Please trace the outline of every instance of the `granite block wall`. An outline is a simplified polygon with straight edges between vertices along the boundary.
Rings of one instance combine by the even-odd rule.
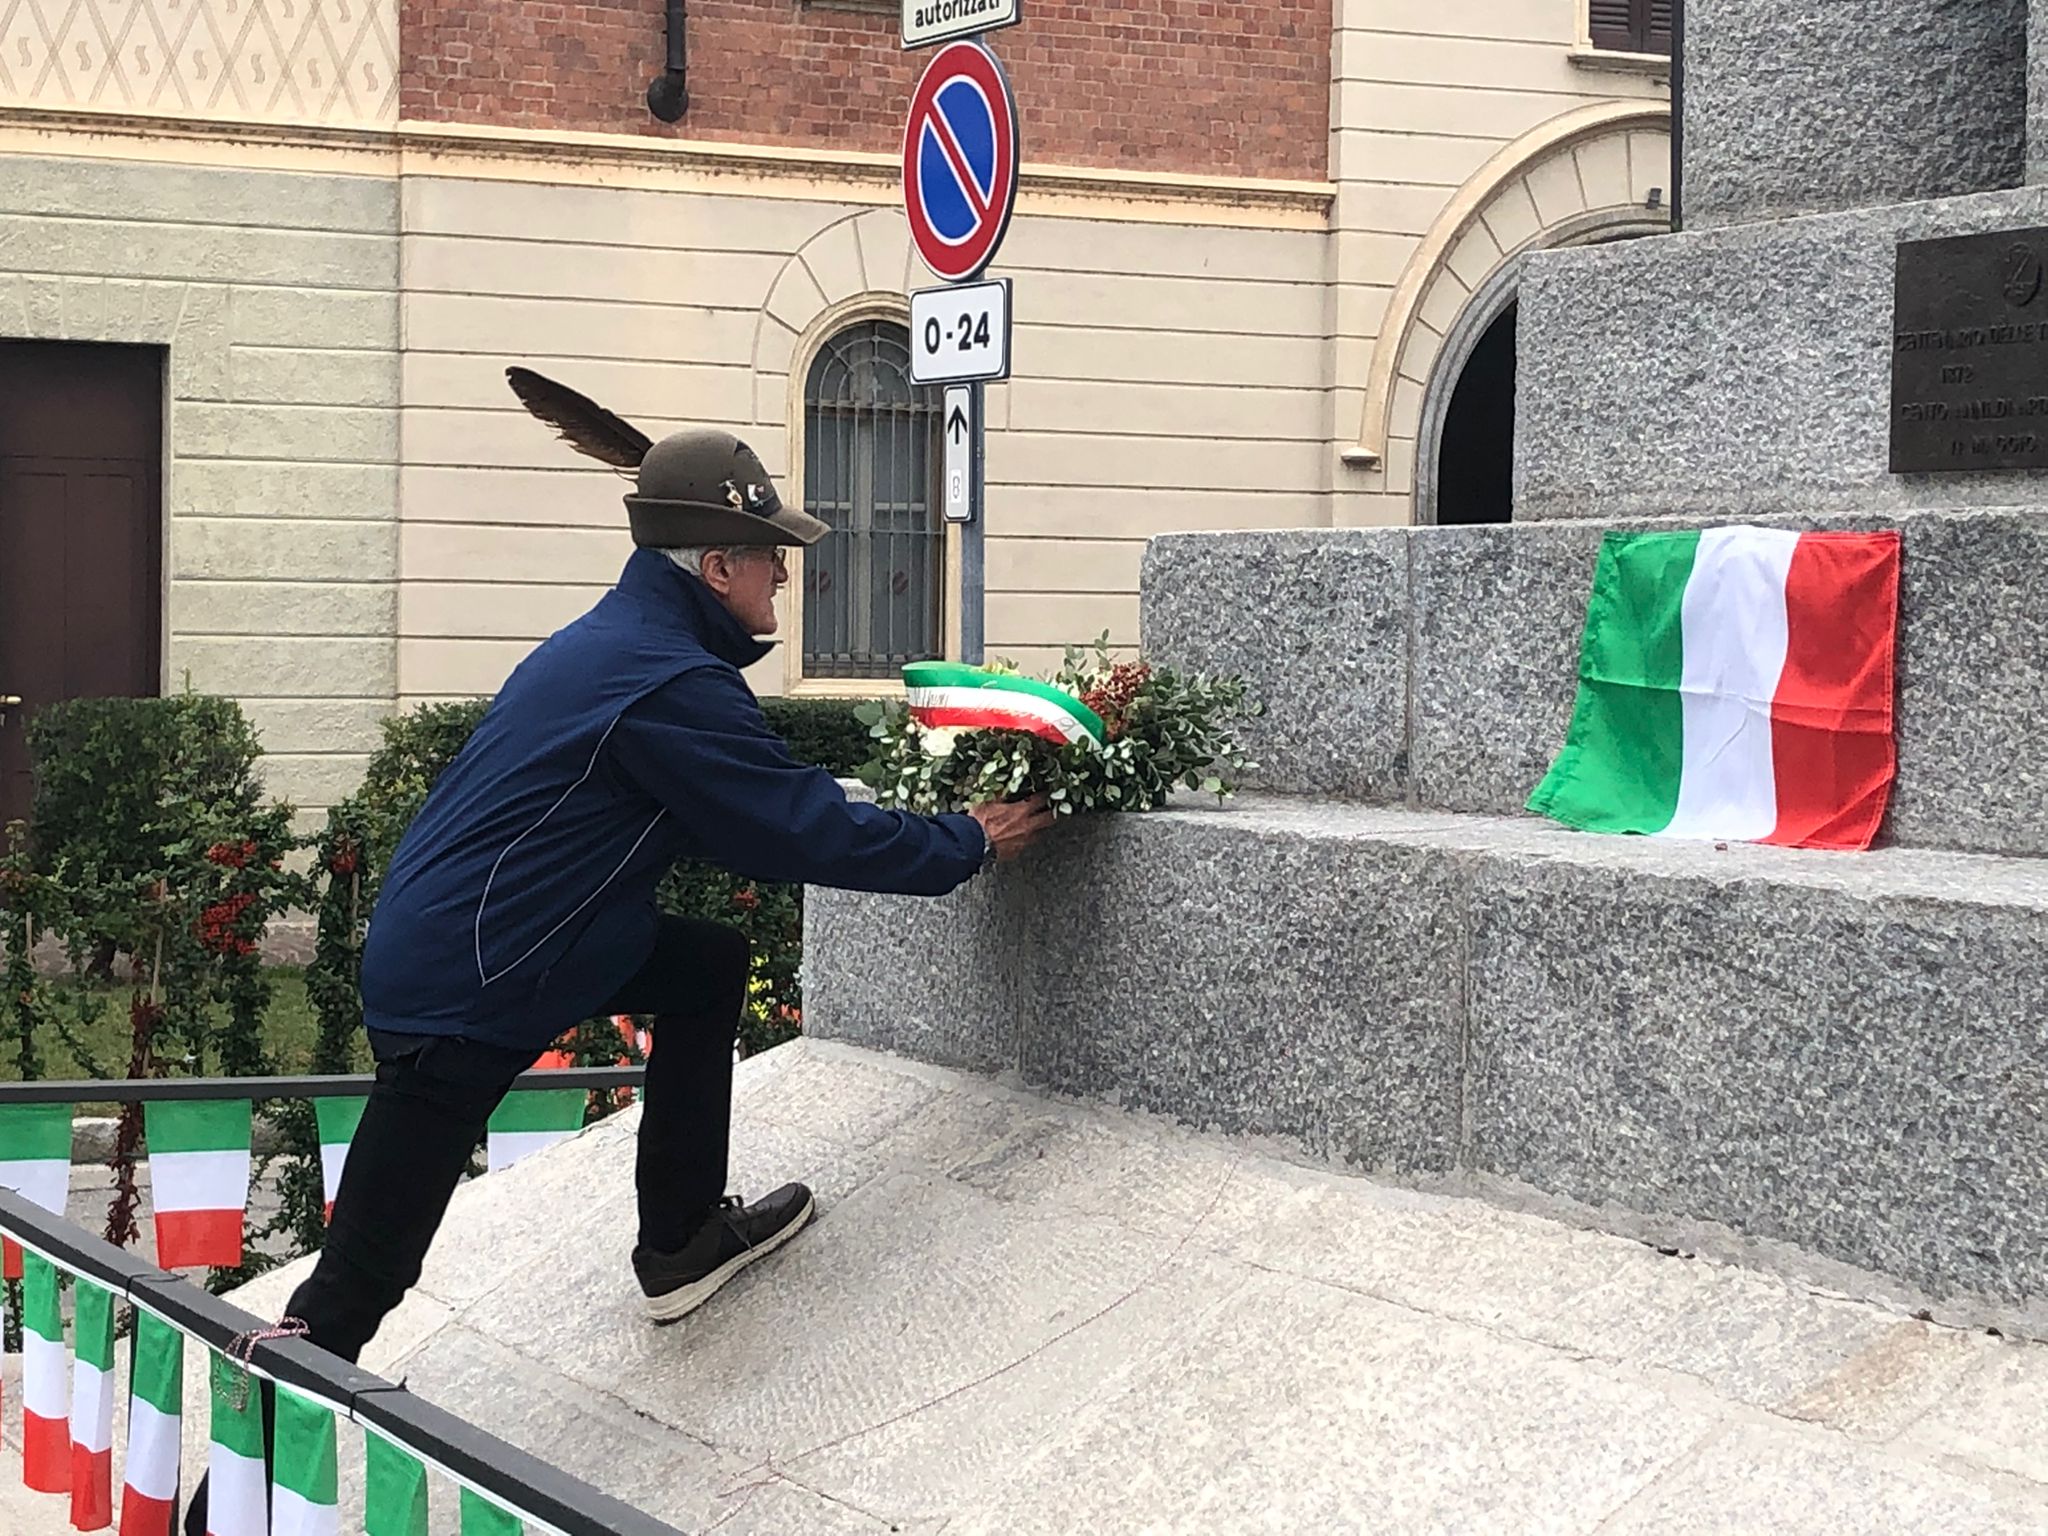
[[[1242,814],[1193,811],[1065,823],[1032,855],[940,902],[879,898],[820,890],[806,893],[806,1031],[953,1066],[1011,1072],[1066,1093],[1100,1094],[1219,1130],[1283,1138],[1359,1167],[1436,1172],[1452,1167],[1458,1131],[1460,921],[1454,872],[1417,850],[1363,836],[1329,836],[1315,815],[1281,804]]]
[[[2038,1323],[2048,1314],[2048,1244],[2036,1219],[2048,1187],[2048,864],[1899,849],[1852,858],[1756,847],[1592,838],[1534,822],[1255,798],[1232,807],[1101,818],[1062,827],[1039,849],[945,902],[917,903],[814,890],[806,902],[806,1026],[811,1033],[952,1064],[1019,1073],[1028,1084],[1159,1112],[1199,1127],[1279,1139],[1309,1157],[1382,1173],[1489,1180],[1568,1199],[1629,1231],[1637,1216],[1702,1227],[1701,1242],[1772,1240]]]
[[[2048,186],[1538,254],[1530,260],[1520,291],[1514,507],[1517,521],[1602,517],[1707,517],[1788,512],[1862,512],[1959,505],[2048,504],[2048,471],[1893,475],[1889,467],[1895,252],[1900,241],[2048,225]]]
[[[1826,0],[1826,4],[1787,4],[1782,0],[1690,0],[1686,7],[1685,214],[1689,226],[1702,227],[1819,211],[1880,205],[2016,186],[2024,176],[2028,98],[2028,0]]]
[[[1147,651],[1180,664],[1247,674],[1272,711],[1255,736],[1262,788],[1446,811],[1517,814],[1563,742],[1573,702],[1579,641],[1595,559],[1608,523],[1562,521],[1491,527],[1370,530],[1332,535],[1178,535],[1154,541],[1143,603]],[[2048,586],[2048,515],[2012,509],[1749,519],[1784,526],[1897,527],[1905,534],[1898,703],[1899,772],[1886,837],[1904,846],[2048,855],[2048,655],[2037,593]],[[1338,583],[1279,574],[1332,568],[1346,573]],[[1333,552],[1322,565],[1310,553],[1318,536]]]

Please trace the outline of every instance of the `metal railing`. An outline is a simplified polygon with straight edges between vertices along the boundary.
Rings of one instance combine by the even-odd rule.
[[[198,1078],[51,1080],[0,1083],[0,1105],[110,1102],[123,1104],[173,1101],[306,1099],[367,1096],[375,1080],[372,1074],[353,1075]],[[529,1071],[515,1079],[510,1092],[582,1089],[645,1088],[645,1067],[558,1068]]]
[[[539,1529],[565,1536],[682,1536],[677,1530],[414,1395],[403,1387],[360,1369],[301,1339],[260,1337],[271,1325],[195,1284],[134,1257],[7,1189],[0,1189],[0,1232],[72,1275],[88,1279],[219,1353],[246,1362],[253,1377],[282,1384],[356,1424],[373,1429],[458,1484],[466,1485]],[[536,1073],[558,1085],[565,1072]],[[268,1081],[335,1082],[347,1079],[277,1079]]]

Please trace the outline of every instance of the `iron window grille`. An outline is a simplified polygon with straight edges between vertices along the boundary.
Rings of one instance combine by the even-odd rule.
[[[941,454],[941,390],[911,382],[908,331],[892,321],[863,321],[828,340],[809,370],[804,403],[806,507],[833,531],[804,554],[802,584],[803,675],[809,678],[894,679],[904,664],[943,656],[943,587],[946,535],[940,512],[936,470]]]

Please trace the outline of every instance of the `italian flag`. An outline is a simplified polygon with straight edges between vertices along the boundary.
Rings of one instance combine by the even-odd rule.
[[[337,1429],[333,1412],[283,1387],[277,1388],[275,1404],[275,1476],[271,1509],[271,1536],[339,1536]]]
[[[68,1492],[70,1471],[68,1368],[56,1268],[50,1261],[32,1252],[24,1255],[22,1341],[24,1484],[35,1491],[58,1493]]]
[[[460,1492],[460,1536],[523,1536],[524,1526],[519,1518],[465,1486]]]
[[[267,1536],[265,1462],[260,1384],[241,1367],[210,1351],[210,1440],[208,1458],[207,1536]]]
[[[81,1276],[74,1284],[74,1365],[70,1417],[70,1468],[71,1522],[78,1531],[98,1531],[112,1525],[112,1452],[115,1388],[114,1373],[114,1310],[112,1293]]]
[[[174,1536],[181,1455],[183,1337],[176,1328],[149,1312],[137,1308],[124,1487],[118,1536]]]
[[[903,674],[912,718],[928,728],[983,728],[1021,730],[1058,744],[1088,741],[1101,746],[1105,736],[1103,720],[1070,693],[1039,681],[952,663],[928,662],[906,665]]]
[[[366,1098],[322,1098],[314,1101],[322,1165],[325,1217],[331,1220],[333,1206],[341,1181],[349,1149],[367,1104]]]
[[[46,1211],[62,1216],[67,1204],[71,1165],[71,1109],[66,1104],[0,1106],[0,1186],[15,1191]],[[11,1239],[4,1242],[4,1278],[23,1278],[22,1251]]]
[[[206,1266],[232,1268],[242,1263],[242,1235],[251,1174],[252,1104],[242,1101],[152,1102],[145,1105],[145,1129],[155,1211],[158,1264],[165,1269]]]
[[[1600,553],[1582,641],[1577,699],[1565,747],[1528,804],[1532,811],[1585,830],[1834,849],[1868,849],[1884,816],[1895,771],[1893,713],[1900,544],[1898,533],[1809,533],[1740,526],[1697,531],[1606,534]]]
[[[372,1429],[365,1429],[365,1530],[368,1536],[427,1536],[427,1502],[426,1469],[419,1459]]]

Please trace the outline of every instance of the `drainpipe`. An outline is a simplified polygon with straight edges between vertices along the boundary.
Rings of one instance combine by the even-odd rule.
[[[1672,65],[1670,83],[1672,114],[1671,148],[1672,152],[1671,227],[1674,234],[1683,230],[1683,194],[1685,142],[1684,119],[1686,89],[1685,70],[1685,0],[1674,0],[1672,11]]]
[[[685,0],[666,0],[666,40],[667,54],[665,71],[649,84],[646,94],[648,109],[658,120],[670,123],[678,121],[688,109],[689,101],[686,83]]]

